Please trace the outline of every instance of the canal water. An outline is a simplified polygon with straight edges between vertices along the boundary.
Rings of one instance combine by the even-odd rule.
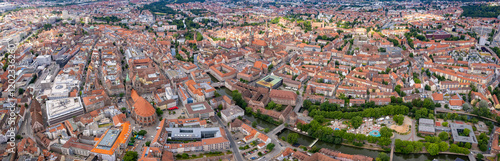
[[[408,154],[394,153],[394,161],[423,161],[437,159],[440,161],[453,161],[457,158],[460,158],[464,160],[468,160],[468,157],[464,156],[448,155],[442,155],[432,156],[428,154]],[[342,145],[338,145],[319,141],[314,145],[320,148],[326,148],[338,151],[346,154],[350,154],[355,155],[355,154],[368,156],[371,157],[376,158],[379,153],[379,151],[353,147]],[[309,146],[316,139],[305,135],[299,134],[298,142],[300,145]],[[287,134],[296,133],[290,130],[286,129],[278,134],[278,138],[285,137],[289,135]],[[390,152],[385,152],[389,155]]]
[[[231,92],[232,94],[232,91],[225,87],[220,87],[222,88],[216,88],[217,94],[218,92],[221,96],[224,95],[225,95],[231,99],[232,99]]]
[[[211,81],[215,83],[218,82],[219,82],[214,76],[209,73],[207,73],[211,79]]]
[[[245,114],[245,117],[244,118],[252,122],[257,122],[257,125],[263,128],[269,128],[270,132],[271,131],[278,126],[273,124],[258,118],[255,118],[253,115],[249,114]]]

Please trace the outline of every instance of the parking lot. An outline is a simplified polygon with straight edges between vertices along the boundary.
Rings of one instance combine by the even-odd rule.
[[[259,149],[257,148],[256,150],[252,150],[244,153],[242,154],[246,159],[253,160],[258,159],[260,158],[259,153],[260,151],[261,153],[263,158],[260,159],[264,159],[265,157],[264,155],[268,153],[268,152],[265,148]],[[252,148],[250,149],[254,149],[256,148]],[[256,145],[255,147],[257,147]]]

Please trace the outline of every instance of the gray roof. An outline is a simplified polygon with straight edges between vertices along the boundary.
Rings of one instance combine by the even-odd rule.
[[[450,123],[451,133],[452,131],[452,136],[454,140],[454,141],[459,142],[477,143],[476,144],[478,143],[475,135],[474,134],[472,126],[466,124],[462,124]],[[460,136],[459,133],[460,132],[464,130],[466,128],[470,130],[469,136]]]
[[[205,136],[220,137],[222,136],[219,127],[214,127],[212,128],[165,128],[171,135],[172,139],[197,139],[208,138]]]
[[[106,134],[102,140],[99,143],[97,147],[97,148],[102,149],[108,150],[111,149],[111,148],[121,132],[121,130],[119,129],[110,129]]]
[[[434,125],[434,120],[432,119],[420,118],[419,121],[419,126],[421,126],[423,124],[429,124]]]
[[[434,120],[432,119],[420,118],[419,121],[418,131],[421,132],[428,132],[435,133],[435,131]]]
[[[233,105],[235,106],[232,106],[229,108],[222,110],[221,113],[224,114],[224,115],[229,117],[230,116],[241,113],[244,113],[244,110],[238,106],[237,105]]]
[[[430,124],[420,124],[418,127],[418,131],[421,132],[430,132],[435,133],[435,129],[434,125]]]
[[[435,127],[436,131],[445,131],[450,132],[451,130],[449,127],[437,126]]]

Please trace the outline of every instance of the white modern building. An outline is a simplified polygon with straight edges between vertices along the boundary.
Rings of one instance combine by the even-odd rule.
[[[44,90],[42,95],[46,95],[48,99],[52,100],[57,99],[63,98],[67,98],[72,89],[79,89],[80,80],[76,79],[75,76],[71,76],[67,74],[60,74],[56,76],[56,77],[53,81],[53,83],[50,89]],[[50,83],[46,81],[50,81],[50,77],[49,77],[42,81],[42,85]]]
[[[44,65],[50,65],[51,61],[52,61],[51,56],[52,55],[41,55],[37,57],[36,58],[35,60],[39,66]]]
[[[233,122],[231,121],[239,117],[244,115],[244,110],[239,107],[240,106],[234,105],[230,107],[221,111],[221,115],[222,119],[226,122]]]
[[[46,110],[47,121],[49,125],[51,125],[64,121],[73,117],[74,116],[76,116],[84,114],[84,108],[80,98],[78,97],[71,97],[69,98],[63,98],[54,100],[50,100],[46,101],[46,106],[45,110]]]

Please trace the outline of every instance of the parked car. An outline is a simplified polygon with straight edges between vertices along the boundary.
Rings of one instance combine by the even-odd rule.
[[[174,110],[179,108],[176,106],[172,107],[167,109],[170,110]],[[183,114],[184,114],[184,113],[183,112]]]

